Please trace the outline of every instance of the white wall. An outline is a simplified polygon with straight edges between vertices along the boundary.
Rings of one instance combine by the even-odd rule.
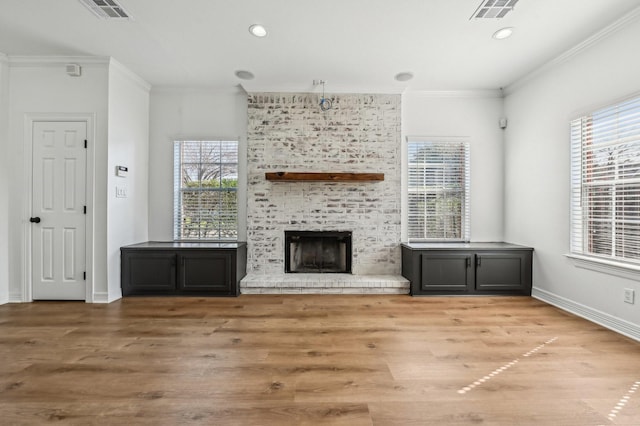
[[[406,170],[406,137],[411,136],[444,137],[460,136],[468,137],[470,142],[471,198],[471,241],[503,241],[503,181],[504,177],[503,156],[503,131],[499,126],[499,120],[503,113],[503,101],[499,91],[490,92],[422,93],[410,92],[402,95],[403,170]],[[407,241],[406,213],[407,209],[406,190],[403,190],[403,218],[402,241]],[[403,173],[403,188],[407,188],[406,173]]]
[[[93,146],[89,148],[88,169],[93,187],[87,190],[93,203],[88,206],[90,226],[95,234],[92,250],[94,267],[88,281],[92,285],[91,294],[106,293],[106,195],[107,180],[106,165],[107,151],[106,142],[108,62],[103,58],[84,59],[72,58],[72,62],[81,63],[82,77],[69,77],[65,71],[65,63],[69,62],[70,58],[19,58],[11,57],[9,67],[9,101],[10,105],[9,128],[9,140],[6,158],[12,159],[6,170],[11,179],[8,194],[8,204],[12,207],[8,213],[9,233],[9,301],[24,301],[26,296],[24,290],[27,257],[26,244],[30,224],[28,220],[30,215],[28,198],[31,191],[27,186],[30,160],[29,142],[25,140],[25,117],[29,114],[55,114],[60,115],[95,114],[94,135],[88,135]],[[98,160],[93,165],[93,158]]]
[[[108,106],[108,155],[107,178],[107,226],[108,286],[106,301],[112,301],[121,297],[120,276],[120,247],[126,245],[148,240],[149,195],[148,190],[149,162],[149,85],[112,58],[109,69]],[[118,177],[115,172],[116,166],[128,166],[128,177]],[[116,197],[116,187],[126,190],[126,197]]]
[[[8,219],[9,205],[8,201],[9,177],[8,169],[9,165],[9,155],[2,155],[0,158],[0,304],[7,303],[9,299],[9,248],[8,241],[9,223]],[[9,111],[8,63],[5,55],[0,52],[0,152],[8,153],[8,139],[9,127],[8,123]]]
[[[505,113],[509,120],[506,138],[505,237],[508,241],[534,246],[534,295],[640,339],[640,309],[637,303],[633,305],[623,303],[623,288],[632,288],[640,295],[640,281],[578,268],[565,255],[569,250],[570,155],[569,120],[577,114],[608,103],[640,91],[640,56],[636,53],[640,36],[640,21],[636,20],[617,31],[551,66],[509,89],[505,102]]]
[[[156,241],[173,241],[173,141],[182,139],[230,138],[239,140],[239,200],[246,200],[246,166],[247,94],[240,88],[222,90],[202,89],[197,88],[185,89],[154,88],[151,93],[150,119],[149,174],[149,239]],[[239,205],[239,231],[238,240],[246,241],[246,201]]]

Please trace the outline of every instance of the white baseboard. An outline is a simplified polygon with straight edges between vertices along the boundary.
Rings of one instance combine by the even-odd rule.
[[[23,303],[22,294],[14,293],[10,293],[8,302],[11,303]]]
[[[109,297],[107,292],[95,292],[93,295],[93,302],[91,303],[110,303]]]
[[[622,319],[616,317],[606,313],[575,302],[545,290],[534,288],[532,290],[532,297],[533,297],[602,326],[635,340],[640,342],[640,326]]]
[[[121,298],[121,295],[118,295],[110,300],[106,292],[98,292],[93,294],[93,303],[110,303]],[[25,303],[22,299],[22,295],[18,294],[10,294],[8,300],[3,303]],[[0,301],[0,305],[4,302]]]

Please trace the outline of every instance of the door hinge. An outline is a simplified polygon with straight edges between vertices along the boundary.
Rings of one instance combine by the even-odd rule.
[[[86,150],[88,143],[88,142],[85,138],[84,143],[84,147]]]
[[[83,206],[83,212],[86,216],[87,212],[87,207],[85,206]]]
[[[87,281],[86,280],[86,272],[87,271],[83,272],[83,280]]]

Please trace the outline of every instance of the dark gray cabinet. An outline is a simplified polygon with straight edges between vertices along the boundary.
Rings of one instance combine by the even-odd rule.
[[[471,254],[467,253],[431,252],[426,252],[419,255],[420,269],[420,274],[419,278],[420,286],[420,290],[424,291],[439,292],[467,292],[473,280],[472,270],[468,267],[471,261]]]
[[[402,275],[411,282],[411,295],[454,295],[458,294],[511,295],[530,295],[532,283],[532,248],[508,243],[411,243],[402,245]]]
[[[121,247],[121,284],[123,296],[138,295],[190,295],[235,296],[239,295],[239,282],[246,274],[246,243],[189,243],[167,242],[147,242]]]
[[[130,250],[126,248],[121,248],[121,271],[122,279],[121,284],[124,297],[133,294],[158,294],[171,293],[175,292],[177,279],[176,274],[176,256],[174,252],[163,250]]]

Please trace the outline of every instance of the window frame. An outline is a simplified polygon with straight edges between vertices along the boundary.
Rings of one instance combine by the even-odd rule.
[[[633,200],[618,199],[620,189],[628,190],[628,185],[636,184],[637,188],[634,192],[636,197],[640,197],[640,184],[631,180],[619,179],[618,171],[630,168],[621,163],[629,155],[623,151],[633,144],[631,152],[639,161],[631,164],[640,169],[640,94],[636,94],[584,112],[570,120],[570,153],[571,157],[570,188],[570,253],[566,255],[579,267],[625,277],[636,276],[640,270],[640,253],[634,257],[616,255],[621,239],[625,250],[634,251],[626,246],[625,239],[632,241],[637,240],[632,234],[620,233],[616,230],[616,224],[629,222],[628,211]],[[592,236],[595,222],[607,222],[611,227],[611,242],[604,247],[610,250],[610,255],[594,252],[602,249],[599,242]],[[593,194],[596,187],[609,188],[611,194],[609,203],[610,211],[610,219],[605,221],[595,215],[602,214],[603,209],[597,210],[599,201],[601,208],[603,197],[597,198]],[[602,164],[596,164],[595,158],[598,150],[604,149],[619,150],[606,166],[614,169],[613,175],[602,174]],[[596,136],[597,127],[614,125],[613,135],[609,134]],[[636,226],[640,227],[640,213],[635,212]],[[632,116],[631,128],[627,127],[626,120]],[[619,133],[631,131],[630,135],[620,136]],[[640,251],[640,241],[635,249]],[[597,250],[590,250],[593,246],[597,246]],[[601,122],[597,122],[599,115]]]
[[[239,140],[235,138],[203,138],[191,139],[183,138],[173,140],[173,166],[174,180],[173,203],[173,235],[174,241],[200,241],[209,242],[222,241],[227,242],[238,241],[238,222],[239,218],[238,211],[239,206],[238,199],[239,159]],[[184,229],[183,196],[187,193],[218,193],[235,193],[235,203],[232,209],[210,209],[215,217],[226,217],[235,223],[235,228],[224,228],[219,225],[211,228],[215,235],[207,236],[201,227],[196,227],[196,236],[184,236]],[[194,180],[198,186],[190,189],[183,185],[183,175],[185,164],[200,165],[204,164],[213,165],[217,170],[217,175],[214,179],[218,180],[218,186],[203,186],[201,180]],[[202,147],[204,143],[220,144],[219,157],[219,161],[202,161]],[[188,162],[183,159],[183,146],[187,143],[200,145],[197,162]],[[235,162],[223,161],[222,150],[222,144],[235,144]],[[227,167],[235,168],[235,186],[223,186],[224,175],[223,170]],[[223,230],[235,234],[230,237],[223,237]],[[226,197],[222,196],[217,198],[221,204]],[[199,212],[198,216],[203,215]]]
[[[471,151],[469,138],[456,136],[442,137],[411,136],[406,138],[407,150],[406,158],[407,164],[406,176],[407,180],[407,216],[407,241],[412,242],[469,242],[471,234],[470,217],[471,176],[470,165],[470,159]],[[463,156],[457,155],[458,160],[462,159],[462,189],[461,205],[459,210],[460,224],[460,235],[452,237],[441,235],[429,237],[426,230],[427,222],[422,227],[422,237],[412,236],[412,228],[416,227],[412,224],[413,218],[411,198],[411,194],[419,192],[412,183],[412,165],[417,163],[411,159],[412,144],[436,144],[444,148],[449,149],[463,149]],[[441,178],[445,179],[444,164],[437,164],[438,169],[442,169]],[[451,192],[456,190],[440,188],[440,192]],[[438,190],[433,190],[434,196],[436,199]],[[423,171],[423,177],[426,176],[426,167]],[[427,207],[423,209],[426,218]],[[424,191],[425,197],[430,191]]]

